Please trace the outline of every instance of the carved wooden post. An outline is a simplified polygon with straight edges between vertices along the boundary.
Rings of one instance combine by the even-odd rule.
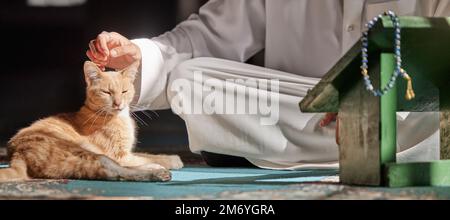
[[[440,158],[444,160],[445,159],[450,159],[450,111],[442,110],[440,113]]]
[[[379,127],[380,123],[379,119],[380,111],[380,99],[369,94],[365,89],[363,81],[360,79],[346,95],[340,98],[341,99],[339,114],[339,131],[340,151],[339,155],[340,169],[340,182],[345,184],[368,185],[376,186],[381,184]],[[373,77],[374,85],[376,82],[378,77]]]
[[[346,94],[340,97],[341,101],[339,115],[340,146],[340,178],[341,182],[346,184],[367,185],[372,185],[377,186],[382,184],[382,165],[386,163],[395,162],[396,150],[396,107],[397,92],[395,87],[382,97],[375,97],[366,90],[363,81],[359,80]],[[372,82],[375,88],[386,85],[392,75],[395,65],[394,54],[382,53],[380,59],[380,65],[374,64],[370,74]],[[370,63],[376,63],[375,59]]]
[[[418,186],[450,186],[450,95],[450,74],[450,64],[448,60],[450,56],[450,18],[399,17],[402,30],[402,52],[403,65],[413,78],[416,98],[410,101],[404,100],[405,82],[399,82],[394,89],[390,91],[382,97],[374,97],[365,90],[361,74],[359,74],[361,62],[361,52],[360,42],[356,43],[335,65],[307,95],[300,104],[302,112],[339,112],[340,124],[340,178],[342,183],[364,185],[383,185],[393,187]],[[440,154],[442,160],[421,162],[396,163],[396,111],[427,112],[440,110]],[[395,62],[393,54],[393,24],[388,17],[383,17],[372,29],[370,35],[370,47],[369,73],[375,88],[386,85],[394,70]],[[374,56],[381,53],[379,60]]]

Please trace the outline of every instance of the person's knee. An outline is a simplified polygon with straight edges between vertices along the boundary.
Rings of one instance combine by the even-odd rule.
[[[181,79],[192,80],[193,78],[193,74],[198,71],[200,71],[200,67],[204,62],[205,64],[206,58],[196,58],[188,60],[182,62],[175,67],[171,72],[168,79],[170,84],[175,81]]]
[[[185,61],[179,64],[173,69],[169,75],[168,79],[167,88],[167,97],[173,110],[179,111],[182,106],[185,108],[189,108],[183,104],[189,105],[196,101],[197,105],[199,100],[194,100],[194,96],[198,95],[198,91],[194,91],[195,88],[200,88],[195,84],[203,84],[206,78],[215,77],[210,74],[216,70],[214,69],[221,69],[222,65],[226,65],[222,63],[227,62],[227,61],[221,59],[205,57],[196,58]]]
[[[191,98],[193,90],[194,80],[194,74],[199,70],[199,66],[203,62],[201,58],[195,58],[180,63],[169,73],[167,87],[167,98],[173,111],[178,114],[181,114],[185,109],[181,106],[185,106],[181,103],[192,102]]]
[[[209,58],[196,58],[184,61],[177,65],[170,73],[168,79],[168,97],[170,98],[174,95],[173,90],[179,90],[178,87],[186,87],[194,82],[196,74],[203,74],[203,72],[207,66]]]
[[[187,60],[177,65],[169,74],[168,80],[167,95],[170,101],[178,92],[185,91],[186,91],[186,89],[191,83],[191,76],[195,70],[193,64],[192,60]]]

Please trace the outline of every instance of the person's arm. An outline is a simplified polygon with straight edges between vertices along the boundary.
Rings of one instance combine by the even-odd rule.
[[[244,62],[265,47],[265,7],[264,0],[212,0],[202,6],[198,14],[191,15],[189,19],[181,23],[171,31],[152,39],[136,39],[131,41],[140,48],[142,56],[142,68],[140,82],[140,92],[138,104],[144,108],[150,108],[155,109],[164,108],[168,106],[165,96],[165,91],[168,74],[172,70],[180,63],[186,60],[196,57],[214,57]]]
[[[450,16],[450,1],[448,0],[419,0],[418,5],[418,9],[419,13],[421,16],[434,17],[445,17]]]
[[[121,70],[134,62],[141,62],[141,73],[135,82],[137,91],[136,102],[141,109],[155,109],[168,108],[168,104],[165,98],[165,91],[167,84],[168,73],[183,61],[196,57],[213,57],[239,61],[244,61],[263,49],[265,44],[265,0],[211,0],[200,9],[199,15],[193,15],[187,20],[181,23],[173,30],[153,39],[136,39],[131,41],[116,32],[103,32],[97,36],[96,40],[90,42],[90,49],[86,53],[89,58],[102,68],[107,67]]]

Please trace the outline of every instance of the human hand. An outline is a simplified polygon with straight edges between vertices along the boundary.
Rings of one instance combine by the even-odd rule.
[[[336,125],[335,140],[338,145],[340,144],[339,141],[339,122],[338,113],[326,113],[326,114],[322,120],[321,120],[319,125],[322,127],[328,126],[331,122],[336,121]]]
[[[123,36],[115,32],[106,32],[104,31],[98,35],[96,39],[90,41],[89,46],[89,50],[85,53],[91,61],[97,64],[100,68],[105,69],[105,67],[116,69],[124,69],[132,64],[137,61],[141,62],[142,56],[139,47]]]

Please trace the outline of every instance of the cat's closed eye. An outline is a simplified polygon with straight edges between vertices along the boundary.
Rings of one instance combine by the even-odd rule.
[[[125,90],[121,92],[123,93],[123,94],[128,92],[128,90]]]
[[[104,90],[102,90],[102,93],[109,95],[111,95],[111,92]]]

